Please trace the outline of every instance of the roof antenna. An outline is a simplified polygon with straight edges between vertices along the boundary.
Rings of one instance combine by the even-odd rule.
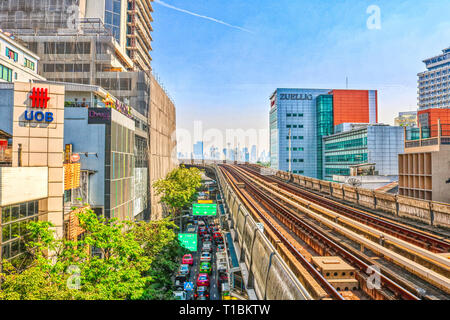
[[[348,89],[348,77],[346,77],[346,89]]]

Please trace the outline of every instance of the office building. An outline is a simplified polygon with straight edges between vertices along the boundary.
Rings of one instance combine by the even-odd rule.
[[[418,120],[419,126],[422,131],[422,138],[433,137],[438,137],[438,123],[440,122],[442,125],[441,129],[446,130],[448,129],[448,125],[450,125],[450,108],[430,108],[426,109],[418,110]],[[446,135],[446,133],[441,133],[441,135]]]
[[[0,27],[18,35],[33,34],[51,32],[61,35],[78,33],[83,24],[96,21],[100,21],[113,37],[118,51],[122,55],[127,55],[134,65],[130,67],[134,70],[151,71],[151,34],[153,30],[151,26],[153,9],[151,4],[152,0],[80,0],[48,1],[26,1],[20,2],[13,0],[7,0],[0,3]]]
[[[0,82],[9,82],[18,81],[27,82],[31,80],[39,79],[43,80],[44,78],[38,75],[38,67],[39,57],[26,48],[21,44],[13,39],[15,38],[10,34],[0,30]]]
[[[27,234],[26,224],[32,221],[48,221],[52,223],[57,237],[63,237],[63,199],[65,184],[76,187],[76,182],[65,179],[65,169],[63,165],[64,105],[64,86],[43,83],[37,84],[26,82],[0,83],[0,151],[0,194],[1,258],[21,264],[26,247],[22,237]],[[30,77],[26,73],[25,80]],[[74,179],[74,175],[67,177]]]
[[[377,91],[371,90],[343,90],[321,89],[277,89],[271,97],[270,124],[270,143],[271,167],[278,170],[288,171],[291,166],[291,173],[317,178],[322,178],[323,167],[322,150],[322,137],[334,133],[335,127],[344,123],[353,123],[357,122],[370,123],[377,123]]]
[[[147,183],[150,187],[149,207],[156,212],[149,214],[151,218],[161,216],[162,209],[154,193],[152,185],[154,181],[163,177],[174,164],[176,156],[172,155],[174,142],[172,136],[175,129],[175,106],[161,86],[151,73],[151,32],[152,14],[151,0],[73,0],[49,2],[6,0],[0,3],[0,26],[17,35],[27,46],[32,51],[40,55],[39,73],[50,81],[80,84],[101,87],[125,105],[133,107],[131,116],[137,132],[135,141],[138,154],[136,160],[142,170],[146,169],[142,161],[149,161]],[[137,212],[146,205],[134,203]],[[145,175],[139,175],[142,186],[145,182]],[[81,98],[73,103],[82,103]],[[140,193],[144,192],[144,188],[140,188]],[[126,216],[121,212],[118,216]]]
[[[375,169],[372,175],[383,176],[398,176],[398,154],[404,153],[404,132],[403,128],[379,124],[371,125],[367,124],[364,128],[337,133],[323,138],[324,179],[332,181],[334,175],[339,176],[351,176],[351,167],[356,165],[367,164],[374,164]]]
[[[424,60],[427,70],[418,74],[418,96],[419,110],[431,108],[450,108],[450,48],[442,50],[442,54]]]
[[[256,163],[258,157],[257,156],[257,147],[258,146],[254,145],[251,147],[250,160],[252,163]]]
[[[400,112],[398,116],[394,120],[394,124],[395,126],[408,127],[416,127],[418,126],[418,122],[417,111],[410,111],[408,112]]]
[[[65,122],[64,145],[70,145],[73,153],[80,155],[81,170],[88,175],[87,189],[85,202],[89,203],[92,209],[100,215],[109,218],[118,218],[122,220],[133,220],[137,216],[143,213],[147,206],[142,207],[141,192],[135,198],[135,190],[140,190],[143,179],[147,191],[147,178],[148,166],[142,171],[138,169],[142,164],[136,166],[138,161],[135,152],[139,145],[135,136],[135,123],[131,115],[131,108],[118,100],[100,87],[75,84],[65,84],[66,89],[65,110]]]
[[[424,137],[420,135],[421,128],[409,128],[405,129],[407,138],[405,142],[405,153],[399,154],[399,194],[405,196],[421,199],[447,203],[450,203],[450,194],[449,190],[450,182],[450,168],[449,164],[450,154],[450,125],[446,124],[442,124],[440,130],[436,130],[438,136],[432,137],[428,136]]]
[[[201,141],[199,141],[193,145],[193,149],[194,159],[198,160],[202,160],[204,158],[203,149],[203,142]]]

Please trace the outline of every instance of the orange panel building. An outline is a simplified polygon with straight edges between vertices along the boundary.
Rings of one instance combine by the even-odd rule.
[[[449,136],[450,134],[450,108],[431,108],[427,109],[418,111],[418,122],[420,127],[424,128],[426,127],[430,129],[430,136],[433,137],[437,136],[438,120],[440,120],[442,128],[442,135]]]
[[[378,123],[378,115],[377,90],[334,90],[329,93],[333,96],[333,110],[334,126],[344,123]]]

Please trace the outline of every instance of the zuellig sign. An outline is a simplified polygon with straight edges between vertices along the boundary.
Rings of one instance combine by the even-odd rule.
[[[311,94],[280,94],[280,100],[313,100],[313,95]]]
[[[48,101],[51,99],[48,95],[48,89],[38,88],[34,87],[31,94],[30,99],[32,103],[31,107],[33,108],[46,109],[48,106]],[[33,110],[29,111],[28,109],[25,113],[25,120],[30,121],[45,122],[50,123],[54,121],[53,113],[49,112],[37,111]]]

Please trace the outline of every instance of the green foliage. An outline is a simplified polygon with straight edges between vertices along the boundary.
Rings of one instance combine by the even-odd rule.
[[[264,167],[270,168],[271,164],[270,162],[263,162],[259,161],[256,163]]]
[[[3,262],[3,271],[0,275],[1,281],[0,300],[84,300],[95,299],[100,300],[147,299],[171,296],[170,279],[182,250],[176,238],[173,223],[167,220],[157,222],[141,223],[122,222],[115,219],[108,220],[97,217],[93,211],[86,210],[78,215],[81,227],[86,231],[82,239],[77,241],[56,240],[52,228],[52,224],[48,222],[33,222],[28,225],[30,233],[27,243],[32,259],[31,266],[22,272],[16,269],[9,263]],[[101,253],[102,257],[90,254],[90,248],[95,248]]]
[[[180,210],[194,201],[198,190],[201,186],[201,171],[197,168],[192,168],[188,169],[183,166],[182,167],[175,169],[168,174],[165,179],[158,180],[153,185],[156,190],[157,194],[161,196],[161,202],[169,206],[174,213]]]

